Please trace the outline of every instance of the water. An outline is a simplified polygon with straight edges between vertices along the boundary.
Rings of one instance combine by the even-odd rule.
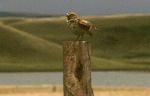
[[[131,87],[150,87],[150,75],[149,73],[141,72],[92,72],[92,84],[96,86],[103,86],[114,87],[112,86],[118,87],[122,86]],[[63,73],[61,72],[38,72],[34,73],[0,73],[0,85],[47,85],[45,84],[52,85],[62,85],[63,83]]]

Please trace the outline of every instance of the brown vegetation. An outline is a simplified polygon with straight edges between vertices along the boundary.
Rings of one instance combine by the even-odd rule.
[[[0,89],[0,96],[63,96],[63,92],[62,87],[52,86],[54,87],[48,86],[16,86],[18,87],[14,86],[1,86]],[[98,88],[94,87],[94,95],[97,96],[150,96],[150,88]]]

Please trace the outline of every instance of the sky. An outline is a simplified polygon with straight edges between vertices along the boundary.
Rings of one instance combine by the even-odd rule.
[[[0,0],[0,11],[13,12],[20,12],[37,13],[46,14],[57,15],[55,14],[61,15],[66,13],[67,11],[72,10],[80,14],[85,15],[107,15],[114,14],[131,13],[150,13],[150,0]]]

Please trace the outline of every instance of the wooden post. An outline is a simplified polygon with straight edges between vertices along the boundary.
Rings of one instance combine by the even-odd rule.
[[[91,75],[90,62],[91,64],[90,58],[90,54],[91,52],[89,43],[85,41],[65,41],[63,45],[64,59],[64,96],[94,96],[93,91],[91,87]]]

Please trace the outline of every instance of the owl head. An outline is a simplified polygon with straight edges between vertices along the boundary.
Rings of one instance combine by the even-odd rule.
[[[76,19],[78,18],[78,16],[75,12],[71,11],[66,13],[67,20]]]

